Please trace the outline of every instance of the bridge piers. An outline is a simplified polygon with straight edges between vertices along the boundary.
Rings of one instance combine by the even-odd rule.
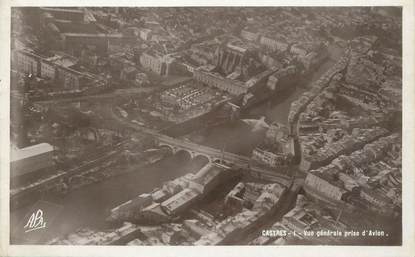
[[[284,185],[288,185],[291,181],[291,177],[285,174],[280,173],[274,169],[269,169],[262,167],[252,165],[250,157],[243,156],[228,152],[221,151],[221,150],[201,145],[185,140],[174,138],[160,134],[156,136],[157,142],[158,147],[166,147],[170,148],[173,154],[174,154],[180,151],[187,151],[192,159],[198,156],[203,156],[207,158],[209,162],[223,161],[233,167],[239,169],[245,170],[249,174],[257,178],[271,181],[278,182]]]
[[[189,154],[191,159],[195,158],[199,156],[206,157],[204,158],[208,159],[208,162],[213,162],[213,160],[211,156],[206,154],[201,153],[197,151],[192,150],[184,147],[178,147],[171,144],[161,143],[163,142],[158,142],[157,146],[158,145],[160,147],[164,147],[169,148],[169,150],[173,153],[171,154],[176,154],[180,151],[184,151],[188,153]]]

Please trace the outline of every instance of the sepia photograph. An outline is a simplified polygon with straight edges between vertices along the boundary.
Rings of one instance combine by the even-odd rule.
[[[403,18],[401,6],[214,6],[137,7],[60,6],[17,6],[10,9],[10,130],[9,212],[9,245],[182,246],[244,245],[249,246],[319,245],[342,246],[402,246],[403,225],[402,221],[403,63]]]

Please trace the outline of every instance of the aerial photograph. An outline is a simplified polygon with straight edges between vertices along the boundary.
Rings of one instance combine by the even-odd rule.
[[[112,245],[135,246],[170,245],[194,246],[201,245],[356,245],[402,246],[402,7],[300,7],[92,7],[11,7],[10,115],[10,245]]]

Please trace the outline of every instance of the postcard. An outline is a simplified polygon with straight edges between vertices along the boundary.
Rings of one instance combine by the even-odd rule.
[[[2,4],[2,60],[1,87],[2,106],[1,201],[2,241],[0,256],[187,256],[216,254],[226,256],[346,256],[348,251],[357,256],[414,256],[414,127],[412,111],[414,107],[414,5],[408,1],[348,3],[324,1],[309,5],[303,3],[242,3],[219,4],[111,2],[107,1],[29,2],[12,2]]]

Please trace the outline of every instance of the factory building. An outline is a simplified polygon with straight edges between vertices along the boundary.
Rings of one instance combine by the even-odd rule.
[[[34,145],[19,149],[12,149],[10,159],[10,178],[12,184],[24,182],[43,175],[52,171],[54,166],[53,155],[53,146],[47,143],[39,143],[41,144]]]

